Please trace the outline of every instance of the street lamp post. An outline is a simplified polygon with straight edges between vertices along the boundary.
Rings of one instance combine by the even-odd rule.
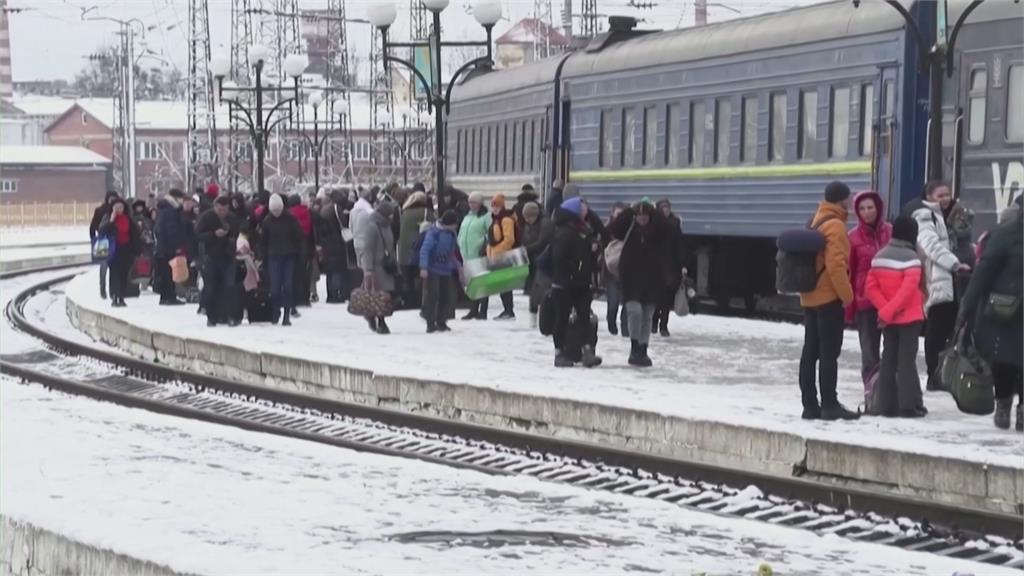
[[[921,55],[919,65],[922,70],[929,70],[929,119],[927,125],[926,174],[927,180],[939,180],[943,179],[942,156],[942,113],[943,69],[952,77],[954,65],[955,44],[960,31],[970,14],[986,0],[972,0],[960,15],[949,34],[948,43],[943,40],[937,32],[935,42],[930,45],[913,15],[897,0],[884,0],[903,17]],[[945,11],[946,1],[936,2],[936,11]],[[863,0],[852,0],[854,7],[859,8]],[[938,25],[945,26],[945,19],[937,19]],[[1014,0],[1016,4],[1021,0]]]
[[[300,77],[308,65],[308,58],[305,54],[297,53],[290,54],[285,58],[284,65],[286,74],[293,79],[294,84],[291,88],[263,85],[262,74],[265,61],[269,55],[269,48],[255,43],[248,49],[248,57],[254,69],[254,87],[239,87],[232,85],[227,87],[228,91],[239,93],[253,93],[255,97],[255,106],[248,108],[237,98],[225,97],[225,78],[231,70],[230,60],[225,56],[216,56],[210,60],[210,70],[218,82],[218,96],[220,100],[228,103],[232,118],[240,121],[248,128],[256,150],[257,186],[256,193],[261,193],[265,188],[264,165],[265,147],[270,133],[282,122],[291,117],[291,106],[298,102]],[[264,113],[264,95],[269,92],[276,93],[292,93],[290,97],[280,100],[268,111]],[[275,120],[275,114],[285,109],[287,105],[288,111]]]
[[[328,130],[321,136],[319,129],[319,107],[324,101],[324,94],[320,89],[309,93],[308,102],[313,110],[313,135],[312,140],[305,132],[300,132],[313,152],[314,162],[314,177],[315,191],[320,192],[320,179],[319,160],[324,145],[338,129]],[[342,127],[344,116],[348,114],[348,104],[344,100],[335,102],[335,111],[338,115],[338,125]]]
[[[440,14],[449,5],[449,0],[422,0],[425,7],[432,12],[433,19],[431,37],[426,41],[404,42],[389,42],[388,31],[397,16],[395,5],[389,2],[370,6],[367,12],[368,19],[381,33],[383,48],[383,61],[386,72],[389,63],[396,63],[410,70],[422,85],[427,96],[428,108],[432,108],[435,115],[435,193],[441,194],[445,186],[445,116],[448,112],[452,88],[460,76],[471,68],[478,66],[493,66],[492,33],[494,25],[501,19],[502,9],[499,0],[478,0],[472,7],[473,16],[486,31],[486,41],[452,42],[441,40]],[[486,56],[475,58],[462,65],[449,79],[447,91],[443,92],[442,69],[442,51],[443,47],[481,47],[486,49]],[[430,49],[430,81],[411,62],[390,55],[390,48],[426,48]]]

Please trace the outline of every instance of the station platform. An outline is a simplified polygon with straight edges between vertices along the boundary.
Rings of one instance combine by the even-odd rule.
[[[159,307],[156,296],[146,293],[117,310],[98,297],[96,270],[75,278],[67,288],[67,308],[72,324],[95,339],[171,365],[256,384],[345,401],[353,401],[607,445],[783,476],[799,475],[974,507],[1019,513],[1024,497],[1024,436],[994,428],[990,418],[961,414],[946,393],[925,393],[929,415],[922,419],[863,418],[855,422],[802,421],[796,376],[803,335],[800,326],[709,316],[672,318],[670,338],[653,337],[650,350],[654,368],[638,369],[627,366],[629,341],[600,329],[598,351],[605,359],[601,368],[554,369],[552,342],[530,328],[525,300],[517,300],[517,321],[454,321],[452,333],[428,335],[416,311],[399,312],[388,321],[393,333],[385,337],[370,332],[364,320],[348,314],[344,305],[313,304],[289,327],[266,325],[208,328],[193,306]],[[863,402],[856,334],[848,331],[840,363],[840,400],[851,407]],[[594,305],[603,319],[603,302]]]

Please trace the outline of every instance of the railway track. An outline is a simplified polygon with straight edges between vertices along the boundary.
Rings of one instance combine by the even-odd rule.
[[[0,356],[1,372],[64,392],[163,413],[375,453],[411,458],[493,474],[523,474],[549,481],[664,501],[706,512],[800,528],[822,535],[832,535],[1024,570],[1022,517],[948,505],[794,477],[784,478],[631,452],[602,446],[492,428],[370,406],[324,400],[183,371],[60,337],[26,318],[25,306],[35,295],[52,290],[74,275],[67,275],[40,282],[14,296],[4,312],[11,326],[42,341],[39,349],[13,356]],[[80,364],[76,372],[89,375],[76,381],[66,377],[68,362]]]

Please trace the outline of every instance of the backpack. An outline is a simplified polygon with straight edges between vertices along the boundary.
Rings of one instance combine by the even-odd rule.
[[[824,219],[816,225],[805,228],[787,230],[781,233],[777,240],[777,251],[776,286],[780,294],[797,294],[811,292],[816,288],[819,279],[825,268],[817,269],[817,255],[825,249],[826,241],[819,228],[827,222],[838,218],[830,217]]]
[[[880,370],[880,366],[876,364],[869,369],[863,376],[864,394],[864,414],[869,415],[886,415],[888,409],[886,400],[883,396],[884,392],[878,384]]]
[[[635,226],[635,218],[627,230],[623,240],[614,239],[610,241],[603,251],[605,265],[611,275],[616,278],[619,278],[619,266],[622,252]]]

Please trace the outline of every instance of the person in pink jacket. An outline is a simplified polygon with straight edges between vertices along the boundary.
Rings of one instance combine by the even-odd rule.
[[[924,315],[924,295],[921,290],[922,262],[915,249],[918,230],[917,222],[911,216],[900,216],[893,223],[892,240],[872,258],[865,285],[865,294],[877,312],[879,325],[882,329],[884,344],[878,378],[879,410],[883,415],[907,417],[921,417],[927,414],[923,401],[916,361]]]
[[[850,275],[855,297],[854,301],[846,307],[846,323],[857,327],[860,342],[863,378],[878,365],[882,333],[878,326],[877,311],[865,294],[865,285],[872,260],[880,249],[887,245],[892,235],[892,225],[885,220],[884,201],[878,193],[869,190],[858,193],[854,198],[854,209],[858,218],[858,225],[849,232],[850,244]]]

